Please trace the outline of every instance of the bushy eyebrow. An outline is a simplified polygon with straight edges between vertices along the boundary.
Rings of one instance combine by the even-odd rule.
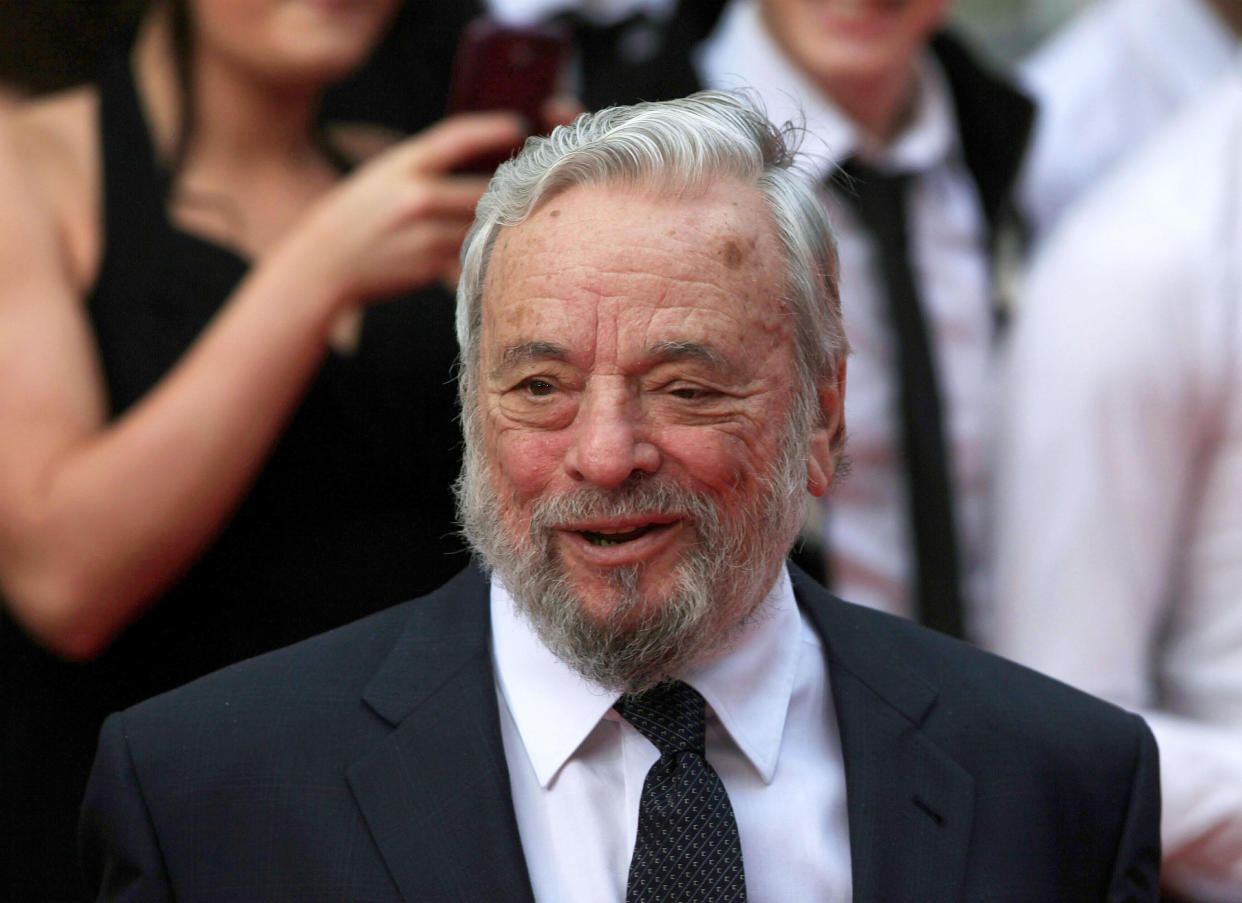
[[[499,366],[492,372],[499,373],[518,367],[523,364],[538,360],[556,360],[563,361],[568,359],[569,353],[565,347],[551,342],[543,341],[530,341],[505,347]]]
[[[656,364],[684,361],[696,361],[723,375],[733,375],[737,367],[711,345],[694,341],[672,340],[655,343],[646,349],[645,357],[648,362]],[[533,340],[509,346],[504,349],[500,363],[493,371],[493,375],[501,374],[535,361],[567,361],[570,356],[569,350],[564,346],[549,341]]]
[[[722,374],[733,374],[737,368],[728,359],[712,346],[703,343],[691,341],[664,341],[648,347],[646,354],[647,359],[659,363],[683,361],[687,360],[699,362]]]

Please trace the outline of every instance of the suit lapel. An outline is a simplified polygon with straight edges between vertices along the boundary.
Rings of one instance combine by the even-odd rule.
[[[415,606],[405,632],[364,692],[365,703],[395,727],[391,734],[348,769],[349,784],[400,892],[407,901],[534,901],[512,806],[509,780],[501,738],[489,643],[488,583],[473,566],[449,584]]]
[[[885,616],[860,611],[833,598],[804,575],[795,571],[794,581],[799,601],[821,634],[827,650],[830,682],[841,738],[847,789],[847,801],[855,903],[886,903],[893,900],[950,901],[960,898],[970,838],[974,797],[973,778],[926,736],[923,728],[935,711],[937,692],[905,666],[872,627],[873,618]]]
[[[395,730],[347,771],[350,786],[401,894],[408,901],[534,901],[517,828],[502,743],[489,644],[487,580],[473,567],[413,608],[408,626],[365,691],[364,701]],[[936,714],[936,691],[907,669],[872,626],[875,615],[834,600],[802,573],[792,568],[798,599],[824,639],[844,761],[855,903],[886,903],[891,900],[950,901],[960,897],[970,837],[974,779],[927,737],[922,727]]]

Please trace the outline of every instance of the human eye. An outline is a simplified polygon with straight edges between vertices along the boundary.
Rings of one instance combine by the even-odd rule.
[[[669,385],[667,390],[668,394],[680,400],[690,402],[700,402],[710,400],[719,396],[720,392],[699,384],[680,382]]]
[[[533,397],[546,397],[555,393],[556,387],[552,381],[548,379],[539,377],[527,377],[520,382],[517,387],[519,391],[528,396]]]
[[[501,393],[500,404],[505,414],[515,422],[531,428],[546,429],[562,428],[568,420],[572,420],[576,390],[572,379],[545,372],[541,374],[515,375]]]

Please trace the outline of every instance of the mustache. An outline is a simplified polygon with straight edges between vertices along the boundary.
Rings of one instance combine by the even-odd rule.
[[[533,531],[546,532],[566,523],[599,518],[615,518],[635,516],[682,516],[699,526],[714,523],[717,504],[707,493],[690,489],[668,479],[635,474],[617,488],[612,489],[590,486],[537,500],[532,506],[530,519]]]

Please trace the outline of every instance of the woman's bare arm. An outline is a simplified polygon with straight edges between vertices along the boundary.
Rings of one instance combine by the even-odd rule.
[[[15,617],[46,646],[69,658],[95,656],[199,554],[240,501],[322,359],[329,329],[336,316],[367,300],[432,282],[452,264],[484,182],[445,174],[457,163],[488,147],[511,143],[519,126],[507,116],[474,116],[444,123],[380,156],[320,200],[287,236],[259,261],[190,350],[153,390],[116,422],[109,423],[97,355],[61,225],[19,136],[0,130],[0,588]]]

